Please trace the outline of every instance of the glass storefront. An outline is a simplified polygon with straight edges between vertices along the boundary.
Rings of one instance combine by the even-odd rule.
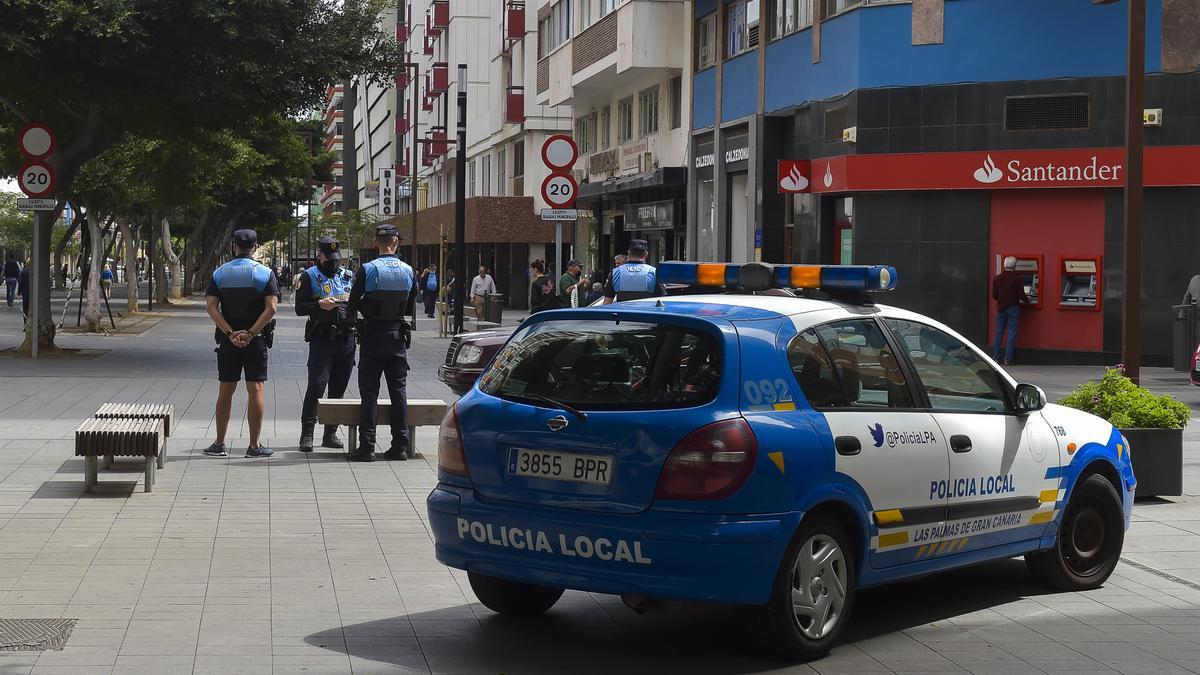
[[[696,244],[696,260],[701,261],[717,261],[717,235],[716,198],[713,179],[709,178],[699,181],[697,193],[697,221]]]

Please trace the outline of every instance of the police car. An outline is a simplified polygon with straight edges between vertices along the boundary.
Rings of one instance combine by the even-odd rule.
[[[773,644],[788,658],[807,659],[826,653],[847,623],[857,589],[994,559],[1024,555],[1031,573],[1055,588],[1081,590],[1102,585],[1118,562],[1136,485],[1127,440],[1105,420],[1048,403],[1039,387],[1016,382],[981,351],[948,327],[919,314],[873,303],[866,292],[892,289],[898,277],[892,267],[665,263],[658,269],[662,281],[715,287],[717,294],[640,300],[595,308],[538,313],[516,331],[471,391],[450,409],[439,433],[439,483],[427,500],[438,560],[465,571],[482,604],[502,614],[530,615],[547,611],[567,588],[620,595],[756,605]],[[766,296],[764,290],[799,289],[794,297]]]

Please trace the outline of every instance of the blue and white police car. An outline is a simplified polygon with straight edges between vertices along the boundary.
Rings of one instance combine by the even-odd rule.
[[[1017,382],[960,334],[925,316],[872,302],[867,292],[894,288],[897,272],[888,266],[739,265],[667,262],[659,267],[661,281],[716,286],[717,294],[638,300],[596,308],[538,313],[516,331],[477,383],[446,415],[439,437],[439,482],[427,500],[438,560],[465,571],[482,604],[500,613],[531,615],[549,610],[567,588],[620,595],[756,605],[774,644],[789,658],[808,659],[826,653],[848,621],[856,589],[985,561],[1023,554],[1033,575],[1058,589],[1089,589],[1104,583],[1118,562],[1136,487],[1127,442],[1107,421],[1048,403],[1042,389]],[[780,288],[797,289],[791,298],[763,292]]]

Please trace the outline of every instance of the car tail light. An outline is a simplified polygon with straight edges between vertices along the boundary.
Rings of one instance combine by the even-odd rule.
[[[470,476],[462,441],[460,429],[457,420],[456,404],[451,405],[439,428],[438,449],[438,463],[439,469],[455,475]]]
[[[755,465],[757,456],[757,443],[753,432],[742,417],[710,424],[693,431],[674,447],[666,460],[656,491],[656,498],[679,500],[704,500],[724,498],[736,492],[744,483]]]

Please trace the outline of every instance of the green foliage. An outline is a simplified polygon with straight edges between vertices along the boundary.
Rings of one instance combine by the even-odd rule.
[[[359,241],[377,222],[376,216],[372,212],[354,209],[319,217],[316,221],[316,226],[319,232],[336,232],[336,236],[345,248],[356,248]]]
[[[32,212],[20,211],[16,209],[16,201],[21,195],[14,193],[0,192],[0,245],[12,248],[27,249],[32,243],[33,217]]]
[[[1062,405],[1091,413],[1105,419],[1118,428],[1181,428],[1187,425],[1190,412],[1188,406],[1169,395],[1157,396],[1145,388],[1135,384],[1123,374],[1123,367],[1107,369],[1102,380],[1084,383],[1060,401]]]

